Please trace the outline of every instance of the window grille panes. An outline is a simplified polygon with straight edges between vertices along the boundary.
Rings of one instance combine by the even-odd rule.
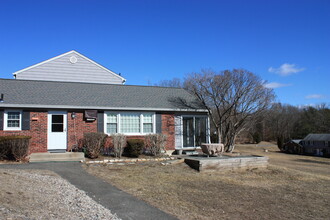
[[[20,112],[8,112],[7,115],[7,127],[14,128],[19,128],[20,126]]]
[[[117,123],[117,114],[108,114],[107,117],[107,123]]]
[[[108,123],[107,126],[107,132],[108,134],[112,134],[117,133],[117,124],[113,123]]]
[[[144,123],[143,126],[143,133],[152,133],[153,131],[153,125],[150,123]]]
[[[107,132],[108,134],[112,134],[117,133],[117,114],[107,114]]]
[[[152,123],[152,114],[143,114],[143,122],[146,123]]]
[[[126,114],[121,114],[121,132],[124,133],[140,133],[140,114],[130,114],[124,113]]]
[[[153,119],[152,114],[143,114],[143,133],[152,133],[153,131]]]

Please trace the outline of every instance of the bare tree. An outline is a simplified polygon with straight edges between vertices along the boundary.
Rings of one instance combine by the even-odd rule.
[[[184,87],[198,98],[208,111],[211,120],[217,131],[219,143],[224,143],[226,152],[232,152],[234,149],[235,140],[238,134],[245,128],[247,120],[268,108],[275,97],[273,90],[265,87],[262,79],[251,72],[243,69],[235,69],[233,70],[227,70],[217,73],[211,70],[202,70],[201,73],[192,73],[185,79]]]
[[[278,147],[282,150],[284,142],[287,141],[292,138],[292,134],[295,126],[300,117],[300,111],[297,107],[290,105],[278,103],[274,103],[271,108],[267,111],[267,117],[264,119],[267,126],[267,127],[271,129],[273,139],[277,140]]]
[[[154,85],[158,86],[167,87],[182,88],[183,86],[183,81],[179,78],[174,78],[171,80],[163,80],[156,84]]]

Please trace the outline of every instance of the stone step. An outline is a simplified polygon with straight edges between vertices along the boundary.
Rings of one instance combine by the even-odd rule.
[[[54,153],[47,152],[43,153],[32,153],[30,156],[29,162],[45,162],[70,161],[85,161],[84,153],[82,152],[72,152],[58,153]]]

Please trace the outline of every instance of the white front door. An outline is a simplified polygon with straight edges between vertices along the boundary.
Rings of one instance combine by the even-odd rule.
[[[56,150],[66,150],[67,148],[67,112],[59,111],[49,111],[48,114],[48,149],[49,151]]]

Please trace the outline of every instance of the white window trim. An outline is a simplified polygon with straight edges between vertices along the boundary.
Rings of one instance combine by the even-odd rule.
[[[120,133],[128,136],[142,136],[150,134],[155,134],[156,132],[156,113],[154,112],[146,112],[128,111],[105,111],[104,114],[104,133],[108,135],[111,135],[115,133],[107,133],[107,115],[108,113],[117,115],[117,132],[116,134]],[[121,114],[126,114],[124,113],[139,114],[140,116],[140,133],[122,133],[121,130]],[[153,132],[149,133],[143,133],[143,114],[152,114],[152,120],[153,128]]]
[[[5,110],[4,113],[4,127],[3,125],[4,130],[9,131],[21,131],[22,129],[22,110],[12,109],[8,110]],[[19,127],[15,128],[11,127],[7,127],[8,121],[8,112],[18,112],[20,113],[19,117],[20,115],[19,123]]]

